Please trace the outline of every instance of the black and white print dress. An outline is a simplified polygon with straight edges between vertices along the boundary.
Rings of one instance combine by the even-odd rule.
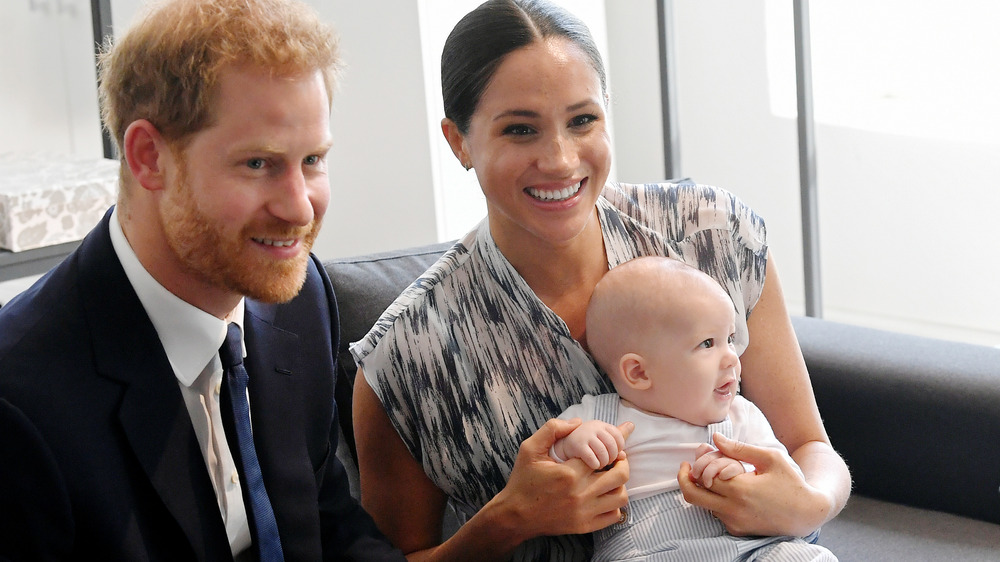
[[[461,521],[467,520],[505,486],[521,442],[584,395],[613,392],[610,382],[570,333],[564,322],[542,303],[497,248],[485,219],[414,282],[386,311],[366,336],[350,349],[402,439],[432,481],[447,494]],[[760,295],[764,281],[767,251],[764,222],[748,207],[725,190],[691,183],[638,185],[609,183],[596,203],[610,268],[639,256],[662,255],[677,258],[712,275],[729,291],[737,309],[737,349],[741,354],[749,341],[745,319]],[[514,555],[515,560],[588,560],[592,551],[590,536],[542,537],[523,544]]]

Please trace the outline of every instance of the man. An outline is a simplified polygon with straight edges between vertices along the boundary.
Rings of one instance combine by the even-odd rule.
[[[0,557],[42,559],[91,558],[111,560],[338,559],[402,559],[350,495],[344,469],[336,459],[337,419],[333,395],[339,320],[331,285],[310,250],[330,200],[325,158],[330,146],[330,98],[338,59],[333,34],[296,0],[175,0],[150,10],[100,61],[103,118],[122,155],[119,202],[70,257],[0,312]]]

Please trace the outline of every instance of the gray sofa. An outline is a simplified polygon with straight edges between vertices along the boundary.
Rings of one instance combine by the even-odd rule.
[[[921,338],[808,318],[792,319],[810,372],[819,407],[832,440],[851,468],[855,490],[845,510],[823,528],[819,542],[832,550],[842,561],[927,560],[1000,560],[1000,349]],[[357,485],[351,417],[351,391],[356,366],[347,349],[348,343],[360,339],[390,302],[450,245],[434,245],[325,262],[338,298],[342,335],[339,362],[338,400],[344,437],[339,455],[351,473],[355,494]],[[447,534],[455,528],[451,519],[445,525]]]

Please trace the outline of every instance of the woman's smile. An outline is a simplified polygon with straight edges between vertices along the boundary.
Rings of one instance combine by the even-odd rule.
[[[527,194],[535,199],[546,202],[560,202],[568,200],[580,192],[582,186],[586,180],[582,180],[566,187],[557,189],[545,188],[528,187],[524,190]]]

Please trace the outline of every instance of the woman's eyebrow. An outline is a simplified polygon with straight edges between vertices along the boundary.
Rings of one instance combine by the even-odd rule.
[[[535,118],[539,117],[539,113],[531,110],[521,109],[515,109],[511,110],[507,110],[496,115],[492,120],[495,121],[509,117],[516,117]]]

